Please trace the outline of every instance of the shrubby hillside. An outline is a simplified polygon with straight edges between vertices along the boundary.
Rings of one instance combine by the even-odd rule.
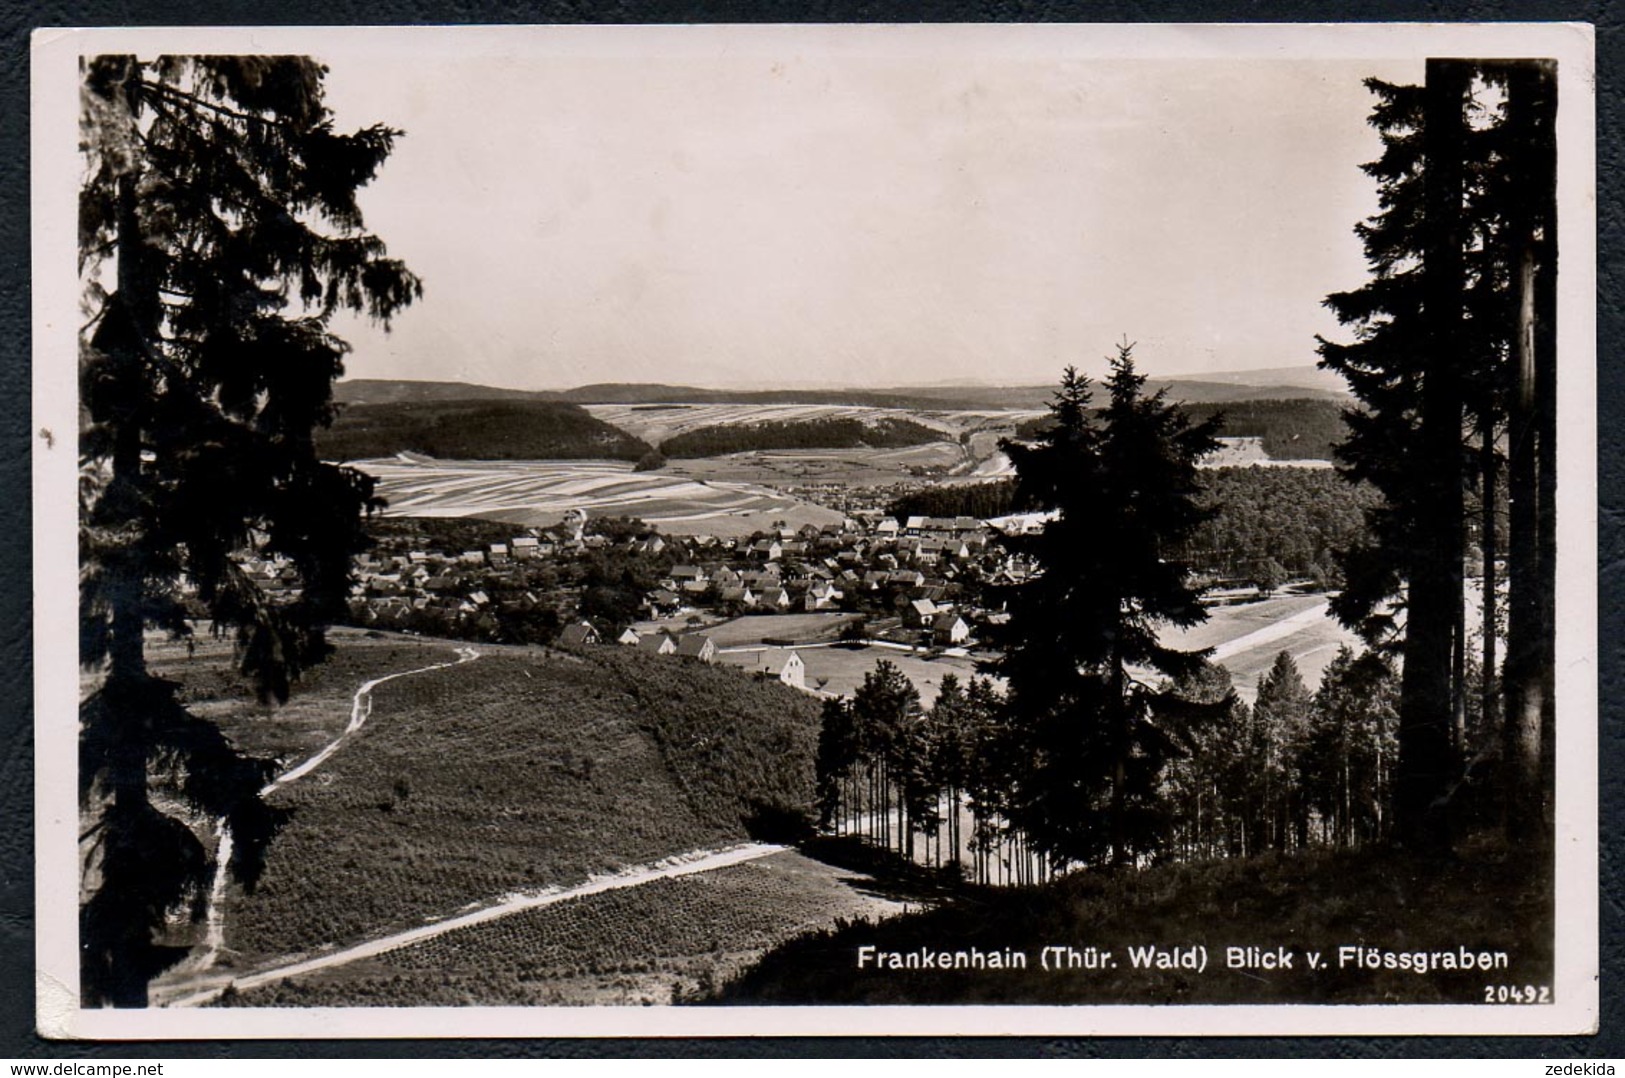
[[[517,890],[576,885],[591,875],[691,851],[745,841],[768,824],[787,834],[809,811],[818,709],[811,697],[738,671],[607,646],[576,653],[482,645],[478,660],[379,684],[367,724],[315,773],[277,792],[271,800],[291,813],[254,895],[234,897],[227,914],[227,947],[249,959],[307,951],[405,928]],[[257,721],[244,711],[242,727]]]
[[[646,443],[594,417],[579,406],[565,402],[530,400],[406,400],[384,403],[357,403],[344,407],[332,428],[317,433],[317,450],[325,459],[356,460],[391,456],[401,452],[415,452],[447,460],[615,459],[636,461],[652,450]]]

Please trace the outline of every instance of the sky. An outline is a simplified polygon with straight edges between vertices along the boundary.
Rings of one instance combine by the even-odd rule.
[[[1367,272],[1351,227],[1376,209],[1374,184],[1358,167],[1379,153],[1364,77],[1419,81],[1420,61],[1202,56],[1155,59],[1092,55],[1071,35],[917,35],[898,27],[750,31],[588,29],[504,49],[329,50],[328,102],[341,129],[382,122],[406,132],[361,201],[369,227],[424,280],[424,299],[397,317],[390,332],[346,319],[335,328],[353,344],[349,377],[455,380],[538,390],[599,382],[658,382],[740,388],[1050,383],[1068,363],[1096,373],[1117,341],[1133,340],[1141,369],[1163,376],[1314,364],[1314,335],[1344,333],[1320,303],[1328,293],[1360,286]]]

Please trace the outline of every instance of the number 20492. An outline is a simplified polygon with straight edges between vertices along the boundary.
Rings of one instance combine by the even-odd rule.
[[[1484,989],[1484,997],[1483,1002],[1493,1004],[1544,1004],[1552,1002],[1551,986],[1519,985],[1486,985]]]

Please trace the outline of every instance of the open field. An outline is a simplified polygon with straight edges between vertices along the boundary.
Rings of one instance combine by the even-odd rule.
[[[1249,604],[1211,608],[1208,622],[1189,630],[1165,630],[1162,642],[1179,648],[1216,648],[1214,660],[1230,670],[1238,695],[1250,704],[1256,696],[1256,682],[1283,649],[1293,656],[1308,687],[1313,690],[1341,644],[1357,647],[1358,639],[1325,614],[1325,596],[1284,596]],[[882,658],[900,668],[920,692],[923,706],[930,706],[939,691],[943,674],[951,672],[964,682],[977,674],[978,657],[929,654],[882,646],[825,645],[796,647],[805,664],[807,688],[835,695],[850,695]],[[828,633],[838,614],[747,617],[705,629],[725,651],[719,652],[718,662],[756,673],[775,665],[789,648],[760,645],[763,638],[796,639],[799,634]],[[831,619],[827,626],[815,619]]]
[[[873,645],[859,646],[836,645],[799,648],[760,647],[718,653],[717,662],[753,672],[762,671],[783,657],[787,650],[797,650],[806,665],[806,687],[829,694],[849,696],[861,686],[865,675],[873,670],[879,661],[884,660],[899,668],[919,692],[922,705],[928,707],[934,702],[945,674],[952,673],[964,684],[976,674],[976,659],[943,655],[928,659],[926,654]]]
[[[866,877],[786,851],[747,863],[577,899],[443,935],[425,943],[248,992],[227,1001],[244,1006],[361,1006],[605,1004],[671,1003],[675,994],[690,995],[736,975],[765,951],[805,931],[831,927],[840,919],[877,919],[901,911],[901,904],[876,892]]]
[[[761,643],[770,639],[800,644],[837,639],[842,628],[856,619],[856,615],[836,613],[802,613],[798,614],[756,615],[742,617],[707,627],[703,631],[710,636],[719,648]]]
[[[270,794],[271,802],[292,810],[291,820],[272,845],[264,877],[254,894],[229,893],[221,969],[244,968],[280,957],[314,953],[421,923],[520,889],[571,885],[591,875],[692,850],[743,841],[753,812],[799,811],[810,787],[817,704],[777,684],[744,679],[731,671],[605,649],[584,656],[482,645],[479,660],[376,686],[369,721],[313,773]],[[347,719],[353,683],[333,708]]]
[[[630,464],[607,461],[440,461],[404,456],[395,458],[354,462],[356,467],[378,479],[378,493],[390,502],[386,515],[428,517],[475,517],[527,526],[558,524],[569,511],[579,509],[591,516],[635,516],[670,534],[748,535],[781,520],[792,527],[840,522],[840,514],[749,483],[712,481],[669,472],[634,472]]]
[[[1185,649],[1215,647],[1214,661],[1230,670],[1238,696],[1250,703],[1256,698],[1256,682],[1283,649],[1293,656],[1306,684],[1312,692],[1342,644],[1359,649],[1358,637],[1338,624],[1326,611],[1327,598],[1322,595],[1282,596],[1247,604],[1210,608],[1208,622],[1187,630],[1168,629],[1161,634],[1162,644]]]

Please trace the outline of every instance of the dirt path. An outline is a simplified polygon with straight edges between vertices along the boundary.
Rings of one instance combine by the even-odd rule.
[[[354,694],[350,721],[340,736],[308,759],[280,775],[260,791],[262,797],[305,776],[331,757],[344,743],[364,726],[372,711],[372,691],[379,685],[401,678],[447,668],[478,659],[481,653],[470,647],[458,647],[455,652],[459,657],[453,661],[390,674],[363,683]]]
[[[675,878],[730,866],[783,852],[787,847],[767,844],[747,844],[719,850],[700,850],[588,880],[575,887],[506,896],[497,904],[316,957],[235,978],[220,977],[218,983],[166,1003],[174,1007],[198,1006],[216,999],[229,985],[245,990],[288,978],[351,963],[422,942],[456,930],[554,904],[622,888],[634,887],[659,879]]]
[[[263,797],[307,775],[332,756],[341,746],[364,726],[372,713],[372,692],[377,686],[396,679],[447,668],[478,659],[481,653],[471,647],[458,647],[456,660],[398,672],[364,682],[353,695],[350,720],[339,736],[306,760],[284,772],[260,790],[259,795]],[[229,863],[233,848],[232,834],[224,817],[215,822],[216,845],[214,859],[216,867],[205,915],[205,938],[198,953],[188,958],[153,986],[157,990],[165,980],[195,976],[213,967],[224,943],[223,899],[227,880],[225,868]]]

